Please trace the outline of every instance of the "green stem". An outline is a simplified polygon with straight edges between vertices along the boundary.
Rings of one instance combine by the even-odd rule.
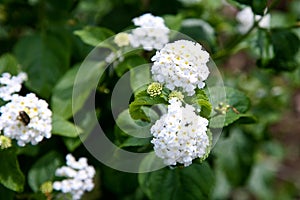
[[[279,2],[279,0],[274,0],[269,7],[268,11],[258,20],[254,22],[254,23],[252,26],[247,32],[236,39],[226,47],[223,49],[212,55],[212,58],[215,60],[221,59],[230,55],[234,52],[236,48],[244,39],[248,37],[255,28],[257,28],[260,22],[264,17],[266,15],[270,12],[270,10],[276,6]]]
[[[255,22],[251,28],[243,35],[238,38],[231,43],[225,48],[212,55],[212,58],[215,60],[221,59],[232,54],[237,46],[246,38],[250,35],[251,32],[255,29],[262,18],[260,20]]]

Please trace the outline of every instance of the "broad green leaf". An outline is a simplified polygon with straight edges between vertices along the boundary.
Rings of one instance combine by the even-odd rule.
[[[76,74],[80,66],[76,66],[68,71],[59,81],[55,86],[53,90],[53,94],[51,100],[51,104],[52,112],[61,116],[67,119],[68,118],[72,116],[72,97],[73,87],[75,80]],[[84,92],[83,91],[84,96],[86,96],[89,95]]]
[[[272,58],[268,59],[264,58],[264,53],[258,61],[257,60],[257,65],[260,67],[268,68],[272,69],[276,71],[289,71],[293,70],[298,67],[297,56],[298,51],[299,53],[300,44],[300,40],[299,38],[295,33],[288,29],[271,29],[271,31],[267,33],[268,38],[267,36],[264,40],[270,43],[262,47],[262,49],[267,49],[268,47],[272,49]]]
[[[275,55],[276,58],[279,58],[285,60],[293,59],[296,54],[299,50],[300,46],[300,40],[298,36],[294,33],[291,31],[287,29],[275,29],[271,30],[271,37]]]
[[[13,75],[17,75],[21,70],[17,60],[16,59],[13,55],[9,54],[5,54],[0,57],[0,74],[2,74],[4,72],[8,72]]]
[[[86,26],[84,29],[75,31],[74,34],[80,37],[83,42],[92,46],[97,46],[102,42],[108,38],[114,35],[114,33],[110,30],[106,28],[89,26]]]
[[[221,128],[229,125],[237,121],[241,123],[252,123],[256,122],[256,120],[254,116],[249,114],[245,114],[245,113],[248,109],[250,104],[249,98],[243,93],[242,92],[232,88],[227,87],[225,88],[226,94],[226,98],[225,102],[221,102],[229,106],[225,115],[221,114],[216,114],[216,116],[211,118],[210,121],[210,127],[213,128]],[[217,94],[211,94],[212,96]]]
[[[137,61],[136,63],[138,67],[134,68],[130,70],[130,84],[133,91],[135,95],[144,89],[146,89],[148,84],[152,82],[151,76],[150,73],[150,68],[149,64],[145,64],[141,62],[143,61],[139,61],[139,64]],[[145,65],[142,65],[143,64]]]
[[[150,123],[139,120],[134,120],[131,118],[128,108],[121,113],[119,115],[117,119],[116,120],[116,127],[117,125],[119,129],[126,134],[142,138],[149,137],[151,136],[150,131],[152,124]],[[151,121],[155,121],[159,118],[157,114],[153,111],[150,109],[142,111],[146,111],[148,117],[149,116],[151,120]]]
[[[134,68],[142,65],[146,63],[147,63],[145,59],[140,56],[136,55],[132,55],[127,57],[122,62],[115,67],[116,72],[119,77],[120,77],[127,71]]]
[[[179,31],[181,27],[182,19],[183,21],[183,16],[180,14],[176,15],[165,15],[163,16],[166,26],[170,29],[175,31]]]
[[[58,36],[49,34],[47,35],[40,35],[36,34],[36,35],[27,36],[19,40],[15,47],[15,53],[18,60],[21,65],[23,70],[28,74],[28,80],[25,85],[30,89],[38,94],[44,98],[49,97],[54,85],[69,67],[70,49],[70,45],[67,39],[63,38],[59,38]]]
[[[219,141],[214,148],[213,152],[217,159],[217,165],[223,172],[226,176],[231,185],[236,186],[244,184],[251,171],[251,167],[253,163],[254,149],[254,141],[250,138],[243,132],[239,129],[230,130],[230,137]]]
[[[18,155],[23,155],[30,156],[35,157],[33,156],[38,156],[39,153],[41,149],[41,146],[39,145],[27,145],[21,148],[17,148],[16,153]]]
[[[240,3],[243,4],[250,6],[251,6],[252,9],[255,14],[259,15],[263,15],[266,7],[267,5],[267,0],[235,0],[235,1]]]
[[[89,66],[80,68],[80,66],[76,66],[68,71],[59,81],[56,85],[53,90],[53,94],[51,100],[51,106],[53,113],[57,114],[61,116],[66,119],[70,118],[74,114],[80,110],[89,96],[91,92],[96,86],[89,83],[95,83],[104,69],[104,62],[85,62],[84,64]],[[77,91],[82,91],[76,93],[76,96],[73,100],[73,90],[75,86]],[[79,69],[81,69],[81,74],[78,74]]]
[[[252,0],[252,4],[251,6],[254,13],[258,15],[264,15],[265,9],[267,5],[267,0]]]
[[[62,117],[54,114],[52,117],[52,134],[68,137],[77,137],[78,135],[78,134],[82,133],[82,129],[77,126],[76,126],[72,123],[68,121]]]
[[[5,150],[0,150],[0,183],[9,189],[18,192],[22,192],[23,190],[25,179],[23,174],[21,170],[20,169],[16,154],[14,150],[12,149],[9,149]]]
[[[197,90],[196,93],[196,102],[200,107],[201,108],[200,115],[203,117],[208,118],[210,115],[212,110],[212,106],[211,103],[210,103],[205,91],[203,90]]]
[[[138,187],[138,183],[137,174],[131,173],[127,173],[120,171],[118,171],[109,167],[102,167],[102,171],[100,172],[104,172],[101,175],[102,184],[108,189],[123,198],[126,194],[132,194],[137,187]]]
[[[183,20],[182,25],[182,29],[181,27],[180,32],[185,34],[197,41],[206,47],[209,47],[214,45],[216,41],[215,33],[214,29],[210,24],[203,20],[196,18],[191,18]]]
[[[14,192],[11,190],[10,190],[2,185],[0,183],[0,199],[10,200],[14,200]]]
[[[96,118],[94,117],[95,113],[95,112],[93,109],[92,111],[86,112],[87,111],[78,112],[76,118],[79,122],[75,121],[79,124],[76,124],[81,127],[83,131],[82,134],[78,135],[81,137],[72,138],[68,137],[64,137],[63,140],[67,148],[70,152],[72,152],[78,147],[82,144],[82,143],[88,136],[94,128],[95,126],[98,122]]]
[[[124,141],[119,147],[121,148],[126,147],[131,147],[140,146],[149,145],[151,140],[151,138],[142,138],[130,137]]]
[[[146,114],[142,108],[144,106],[150,107],[156,104],[162,104],[167,103],[165,99],[159,96],[154,97],[150,97],[150,96],[146,91],[142,91],[136,95],[135,99],[129,106],[129,112],[132,118],[132,119],[137,120],[139,119],[143,121],[151,122],[151,119]]]
[[[49,181],[53,181],[55,176],[55,170],[59,167],[64,163],[62,156],[58,153],[54,151],[51,151],[36,161],[31,168],[28,173],[28,183],[31,188],[34,192],[38,192],[40,189],[40,187],[44,182]]]
[[[192,164],[191,166],[183,168],[178,167],[174,169],[167,168],[167,167],[157,171],[148,173],[140,173],[138,179],[139,177],[139,182],[142,189],[146,194],[150,200],[181,200],[210,199],[211,193],[215,180],[213,172],[208,164],[205,162],[201,164]]]
[[[271,19],[271,28],[287,28],[293,26],[297,21],[297,16],[293,13],[288,13],[276,10],[272,10]]]

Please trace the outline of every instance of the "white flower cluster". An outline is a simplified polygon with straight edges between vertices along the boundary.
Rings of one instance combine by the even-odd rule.
[[[188,96],[192,96],[195,92],[196,87],[202,89],[205,85],[204,81],[206,80],[209,74],[209,70],[207,66],[207,62],[209,61],[209,53],[203,50],[201,45],[187,40],[179,40],[172,43],[167,44],[159,51],[152,57],[152,61],[155,61],[151,69],[152,74],[152,78],[156,81],[166,85],[164,86],[171,90],[172,90],[181,88],[183,92],[186,92]]]
[[[133,30],[131,34],[129,34],[129,37],[130,43],[132,47],[137,47],[142,46],[145,50],[150,51],[154,49],[161,49],[169,40],[168,33],[169,35],[170,30],[165,26],[163,18],[147,13],[139,17],[133,19],[133,23],[138,27]]]
[[[261,28],[269,28],[270,24],[271,17],[270,14],[263,16],[263,20],[261,15],[255,15],[250,7],[247,7],[245,8],[239,12],[238,13],[236,16],[237,21],[240,23],[238,27],[239,32],[242,33],[246,33],[253,25],[255,21],[262,20],[258,23]]]
[[[51,136],[51,131],[52,127],[51,123],[52,121],[51,117],[52,113],[48,108],[48,105],[46,101],[37,98],[35,94],[31,93],[25,96],[25,97],[15,94],[11,96],[11,101],[6,104],[0,108],[0,114],[1,112],[0,121],[0,131],[3,131],[4,136],[8,137],[12,139],[16,139],[19,146],[25,146],[25,144],[30,143],[34,145],[42,141],[44,137],[49,139]]]
[[[72,197],[73,200],[77,200],[81,198],[85,191],[91,191],[94,187],[93,178],[95,175],[95,170],[93,166],[89,166],[87,162],[87,158],[82,157],[77,162],[75,159],[70,153],[66,157],[66,162],[67,166],[64,166],[56,170],[55,175],[61,177],[66,177],[68,178],[61,181],[55,181],[53,184],[53,189],[61,191],[64,193],[69,193],[73,196]]]
[[[24,81],[27,80],[27,74],[22,72],[15,76],[10,75],[12,74],[7,73],[3,73],[1,77],[0,78],[0,98],[1,98],[5,101],[9,101],[11,98],[13,93],[19,92],[21,90],[21,86]]]
[[[210,140],[206,132],[208,124],[208,120],[202,117],[197,115],[193,106],[187,104],[183,106],[180,100],[176,98],[171,98],[169,101],[168,111],[151,127],[151,133],[154,137],[151,142],[154,144],[154,149],[157,156],[163,159],[166,165],[175,165],[178,163],[184,164],[184,166],[188,166],[192,164],[192,160],[196,158],[202,158],[206,156],[210,149]]]

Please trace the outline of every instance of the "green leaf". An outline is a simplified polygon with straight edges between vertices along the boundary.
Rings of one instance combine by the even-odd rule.
[[[180,32],[185,34],[202,44],[206,46],[204,47],[210,47],[214,45],[215,45],[216,41],[215,32],[214,28],[208,23],[206,21],[196,18],[191,18],[183,20],[182,25],[182,29],[181,27]]]
[[[176,15],[165,15],[163,16],[166,26],[170,29],[175,31],[179,31],[181,27],[182,19],[183,21],[183,16],[180,14]]]
[[[197,90],[196,93],[197,104],[201,107],[200,115],[203,117],[208,118],[210,115],[212,110],[212,106],[210,102],[209,101],[208,97],[205,92],[204,90]]]
[[[258,15],[264,15],[265,9],[267,6],[267,0],[252,0],[252,4],[251,6],[254,13]]]
[[[127,71],[134,68],[147,63],[147,61],[143,58],[140,56],[136,55],[133,55],[126,57],[122,62],[117,65],[115,69],[118,76],[120,77]]]
[[[223,103],[230,106],[227,111],[225,115],[221,114],[211,118],[210,123],[210,127],[213,128],[221,128],[229,125],[239,120],[240,123],[252,123],[256,121],[254,116],[244,113],[248,110],[250,103],[249,98],[243,93],[233,88],[226,87],[225,90],[226,94],[226,98],[225,102],[221,102]],[[212,93],[211,96],[218,95]]]
[[[201,164],[194,164],[188,167],[182,168],[177,167],[176,169],[165,168],[158,171],[147,173],[140,173],[138,177],[140,185],[142,189],[146,194],[150,200],[181,200],[210,199],[211,193],[214,183],[214,175],[209,165],[205,162]]]
[[[5,73],[3,72],[8,72],[13,75],[17,75],[21,70],[17,60],[16,59],[13,55],[9,54],[5,54],[0,57],[0,74]]]
[[[267,5],[267,0],[235,0],[235,1],[240,3],[243,4],[250,6],[251,6],[252,9],[255,14],[259,15],[263,15],[266,7]]]
[[[14,193],[13,191],[8,189],[2,185],[0,183],[0,199],[10,200],[14,200]]]
[[[102,42],[108,38],[114,35],[114,32],[106,28],[89,26],[86,26],[84,29],[75,31],[74,34],[80,37],[83,42],[92,46],[97,46]]]
[[[25,37],[19,40],[15,47],[15,53],[17,58],[21,65],[23,70],[28,74],[28,80],[25,85],[31,90],[38,94],[44,98],[49,97],[55,84],[62,75],[67,70],[69,66],[70,52],[70,44],[67,38],[62,37],[60,38],[55,35],[47,34],[40,35],[36,34]]]
[[[298,67],[297,56],[298,51],[299,53],[300,43],[300,39],[295,33],[288,29],[273,29],[268,33],[268,37],[266,37],[266,41],[270,40],[269,49],[270,47],[273,51],[272,58],[268,59],[264,58],[264,53],[258,61],[257,60],[257,65],[260,67],[268,68],[273,69],[278,72],[280,71],[284,71],[288,70],[289,71],[293,70]],[[265,50],[267,47],[266,45]]]
[[[289,13],[277,10],[272,10],[271,21],[271,28],[287,28],[293,26],[297,23],[297,17],[294,13],[290,12]]]
[[[53,113],[57,114],[61,116],[66,119],[70,118],[74,114],[80,110],[89,96],[91,92],[96,86],[89,83],[95,83],[98,78],[99,74],[103,72],[105,63],[101,62],[95,63],[97,62],[88,62],[88,61],[84,63],[87,66],[80,68],[79,65],[69,70],[59,81],[53,90],[53,94],[51,100],[51,106]],[[73,99],[73,87],[79,88],[75,91],[82,91],[76,93],[76,98]],[[79,69],[82,71],[78,75]]]
[[[151,137],[150,130],[150,129],[152,125],[153,124],[139,120],[134,120],[131,118],[128,108],[121,113],[119,115],[117,119],[116,120],[116,125],[126,134],[128,134],[132,136],[143,137]],[[157,114],[153,111],[151,109],[147,109],[149,110],[146,110],[147,114],[147,116],[150,116],[151,121],[155,121],[159,118]]]
[[[271,38],[274,50],[275,56],[276,57],[285,60],[293,59],[296,54],[299,50],[300,44],[300,40],[296,34],[287,29],[273,29],[271,32]]]
[[[16,154],[14,150],[12,149],[9,149],[5,150],[0,150],[0,164],[1,162],[0,169],[0,183],[2,184],[9,189],[18,192],[22,192],[23,190],[25,179],[23,174],[21,170],[20,169]]]
[[[151,119],[146,114],[142,108],[144,106],[150,107],[156,104],[165,104],[167,103],[165,99],[159,96],[154,97],[150,97],[150,96],[146,91],[142,91],[136,95],[135,99],[129,106],[129,112],[132,118],[132,119],[137,120],[139,119],[143,121],[151,122]]]
[[[72,152],[78,147],[82,144],[82,143],[88,136],[94,128],[97,123],[98,123],[97,118],[94,117],[95,113],[95,110],[91,110],[93,111],[85,112],[87,111],[78,112],[76,118],[78,120],[77,125],[81,127],[83,131],[79,138],[77,136],[76,138],[64,137],[63,140],[67,148],[70,152]]]
[[[126,147],[131,147],[142,146],[149,145],[151,140],[151,138],[142,138],[130,137],[124,141],[119,147],[121,148]]]
[[[222,140],[219,140],[215,147],[213,151],[217,159],[217,166],[224,172],[226,176],[228,181],[234,186],[241,185],[245,183],[250,173],[253,162],[254,148],[254,144],[251,138],[247,137],[247,135],[239,129],[230,130],[230,137]],[[226,151],[223,150],[226,149]]]
[[[253,4],[252,3],[252,0],[233,0],[240,3],[242,4],[249,5]]]
[[[53,181],[55,176],[55,170],[62,165],[63,165],[64,161],[61,155],[55,151],[51,151],[45,155],[35,162],[31,168],[28,173],[28,183],[31,188],[34,192],[38,192],[42,184],[47,181]]]
[[[142,65],[144,66],[134,68],[130,70],[130,85],[135,95],[144,89],[146,89],[148,84],[152,82],[151,76],[150,73],[150,68],[149,64]],[[138,64],[135,66],[139,66],[145,63],[139,63],[135,63]]]
[[[78,134],[82,133],[82,129],[77,126],[76,126],[72,123],[68,121],[62,117],[58,115],[53,115],[52,118],[52,134],[68,137],[77,137],[78,135]]]
[[[109,167],[102,167],[102,171],[100,172],[103,172],[101,178],[102,182],[105,187],[106,188],[115,194],[116,194],[122,198],[127,194],[132,194],[134,191],[138,186],[137,174],[122,172],[123,171],[118,171]]]

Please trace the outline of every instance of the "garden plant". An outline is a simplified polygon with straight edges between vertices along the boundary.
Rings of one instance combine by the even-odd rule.
[[[27,199],[37,200],[94,199],[143,200],[184,200],[262,199],[295,200],[300,198],[300,51],[300,0],[85,0],[0,0],[0,200]]]

